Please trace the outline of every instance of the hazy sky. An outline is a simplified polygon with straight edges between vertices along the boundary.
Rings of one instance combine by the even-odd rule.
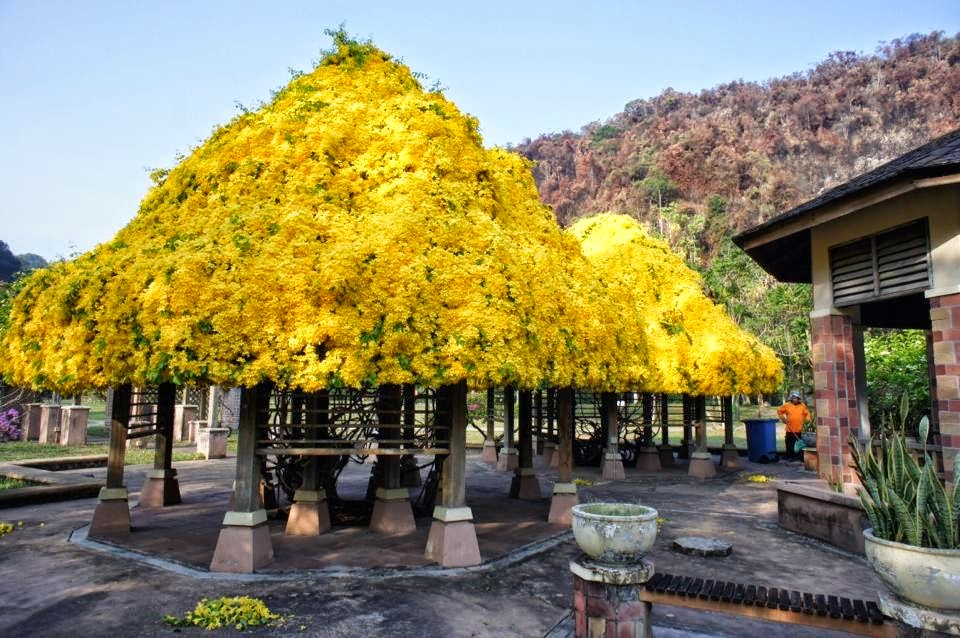
[[[441,85],[461,109],[478,117],[487,145],[515,143],[542,133],[573,129],[617,113],[629,100],[654,96],[667,87],[691,92],[736,79],[759,80],[805,70],[837,49],[871,53],[879,43],[914,33],[960,31],[959,0],[854,0],[654,2],[488,0],[484,2],[314,1],[261,2],[225,1],[104,2],[100,1],[0,0],[0,236],[15,253],[35,252],[49,259],[87,250],[111,237],[133,217],[150,184],[146,169],[172,166],[177,153],[186,153],[237,112],[237,103],[252,107],[289,79],[288,68],[308,70],[330,42],[322,31],[343,24],[351,34],[374,42]]]

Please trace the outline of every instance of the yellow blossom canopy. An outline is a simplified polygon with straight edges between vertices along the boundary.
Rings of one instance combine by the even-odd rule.
[[[636,220],[624,215],[603,214],[577,221],[570,231],[581,240],[582,251],[609,288],[610,295],[626,307],[621,315],[639,323],[632,328],[645,333],[649,359],[649,372],[646,379],[625,379],[621,389],[640,389],[653,392],[685,393],[697,395],[725,395],[771,391],[781,383],[782,367],[774,352],[753,336],[739,328],[722,308],[713,303],[704,293],[700,276],[686,265],[663,241],[651,238]]]
[[[265,379],[306,390],[391,383],[443,384],[466,380],[474,387],[511,384],[530,387],[543,383],[599,387],[620,376],[644,379],[643,334],[625,334],[575,239],[558,227],[549,209],[540,204],[528,164],[510,151],[483,148],[476,119],[463,114],[439,93],[424,91],[408,69],[368,43],[357,43],[337,34],[333,51],[310,73],[295,77],[267,106],[235,117],[168,173],[160,173],[133,220],[114,239],[73,260],[35,273],[15,300],[3,342],[0,371],[18,385],[72,390],[123,383],[190,382],[249,386]]]

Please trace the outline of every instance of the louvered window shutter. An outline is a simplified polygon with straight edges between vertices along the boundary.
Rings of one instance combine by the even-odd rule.
[[[915,222],[830,249],[831,278],[833,289],[834,305],[839,307],[875,299],[891,297],[929,288],[930,284],[930,273],[928,232],[926,219]]]

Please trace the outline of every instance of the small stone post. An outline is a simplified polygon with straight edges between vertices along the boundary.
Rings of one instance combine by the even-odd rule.
[[[42,444],[55,444],[59,442],[61,411],[61,406],[53,404],[46,404],[41,406],[39,441]]]
[[[174,411],[173,438],[174,442],[185,441],[194,442],[196,433],[190,423],[198,420],[200,412],[198,405],[177,404]]]
[[[481,457],[481,461],[494,465],[497,463],[497,456],[495,436],[495,389],[491,387],[487,389],[486,396],[486,434]]]
[[[557,408],[557,425],[559,433],[559,444],[557,448],[558,464],[558,480],[554,485],[548,522],[558,525],[569,527],[572,521],[571,508],[579,503],[576,485],[572,480],[573,458],[572,452],[573,436],[573,404],[574,392],[573,388],[568,387],[560,389],[556,392]]]
[[[696,452],[692,453],[687,475],[703,479],[712,477],[716,475],[716,468],[711,455],[708,449],[706,429],[706,406],[705,397],[697,396],[694,400],[694,413],[697,442]]]
[[[237,470],[234,485],[233,510],[226,513],[210,567],[211,572],[251,573],[272,561],[273,552],[266,512],[260,503],[259,486],[259,464],[255,451],[258,424],[268,424],[270,402],[271,384],[265,381],[251,389],[244,389],[241,398],[240,420],[238,432]]]
[[[176,396],[176,386],[172,383],[166,382],[159,385],[158,390],[156,424],[157,430],[155,448],[154,468],[149,473],[141,491],[139,504],[143,508],[157,508],[180,504],[181,498],[176,470],[172,468],[173,426]]]
[[[24,412],[22,424],[23,441],[37,441],[40,439],[41,421],[41,413],[42,403],[30,403],[24,405]]]
[[[637,470],[647,472],[657,472],[661,471],[660,452],[654,443],[652,430],[654,409],[653,394],[645,393],[641,395],[643,428],[642,433],[642,444],[637,451]]]
[[[661,467],[672,467],[675,463],[672,446],[669,441],[669,397],[666,393],[658,395],[658,400],[660,415],[661,433],[662,437],[659,452]]]
[[[510,497],[525,500],[541,500],[541,494],[538,480],[533,465],[532,416],[532,391],[522,389],[519,393],[519,466],[515,471],[510,490]]]
[[[742,468],[739,458],[738,450],[734,440],[733,398],[733,396],[722,397],[722,409],[724,424],[724,436],[725,438],[722,450],[720,464],[723,469],[732,470],[737,470]]]
[[[124,384],[108,391],[106,405],[110,428],[110,436],[106,484],[100,491],[99,500],[91,520],[88,535],[95,536],[127,535],[130,531],[130,516],[128,502],[128,493],[123,483],[124,473],[124,461],[126,446],[126,433],[131,417],[132,388],[130,384]]]
[[[619,424],[617,404],[617,393],[603,392],[601,396],[601,418],[606,427],[607,437],[607,444],[603,458],[601,476],[603,480],[625,480],[625,475],[622,458],[619,452]]]
[[[72,405],[61,407],[61,425],[60,444],[64,446],[83,446],[86,442],[86,438],[89,418],[90,408],[82,406]]]
[[[504,388],[503,392],[504,402],[504,427],[503,446],[501,449],[497,467],[498,471],[515,471],[519,466],[518,451],[514,446],[514,415],[515,389],[509,386]]]
[[[640,595],[645,583],[654,575],[654,563],[645,557],[638,563],[626,565],[613,565],[592,560],[585,555],[569,563],[573,578],[574,600],[574,638],[652,638],[651,604],[640,599]]]
[[[466,400],[467,392],[466,381],[456,385],[440,388],[437,397],[437,419],[449,424],[449,454],[443,465],[441,504],[436,506],[425,550],[425,557],[445,567],[459,567],[477,565],[482,563],[471,509],[466,504],[465,494],[466,446]]]

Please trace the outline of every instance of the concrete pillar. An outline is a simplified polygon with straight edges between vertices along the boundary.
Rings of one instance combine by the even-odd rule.
[[[514,417],[515,389],[509,386],[504,388],[503,393],[504,427],[503,444],[501,449],[497,467],[498,471],[515,471],[519,466],[518,451],[515,446],[514,431]]]
[[[617,393],[605,392],[601,394],[601,419],[604,425],[607,436],[606,446],[602,462],[601,475],[603,480],[625,480],[625,475],[622,458],[619,452],[619,424],[617,404]]]
[[[574,392],[573,388],[560,388],[556,393],[556,411],[559,440],[556,452],[558,459],[558,481],[554,484],[548,521],[553,524],[569,527],[572,522],[571,508],[579,503],[576,484],[572,480],[573,458],[572,446],[573,442],[573,404]]]
[[[61,405],[47,404],[41,406],[39,441],[42,444],[55,444],[59,442],[61,410]]]
[[[271,384],[261,383],[251,389],[244,389],[241,399],[236,478],[234,483],[233,510],[226,513],[210,567],[210,571],[241,573],[251,573],[272,561],[273,552],[266,512],[260,503],[259,486],[259,463],[255,453],[257,432],[257,424],[268,424],[269,416]]]
[[[449,454],[443,465],[441,505],[436,505],[425,551],[426,558],[446,567],[459,567],[477,565],[482,563],[471,509],[466,505],[465,488],[467,408],[466,403],[467,390],[465,381],[453,386],[445,386],[438,391],[437,402],[437,419],[449,426]]]
[[[190,423],[199,419],[199,406],[195,405],[179,404],[175,406],[173,430],[173,439],[175,442],[184,441],[194,442],[196,434]]]
[[[697,478],[709,478],[716,475],[716,468],[712,456],[708,450],[706,430],[706,398],[698,395],[694,400],[694,420],[696,436],[696,449],[691,455],[690,463],[688,469],[688,475]]]
[[[722,410],[724,425],[724,442],[722,450],[720,464],[722,469],[731,470],[736,470],[741,469],[739,454],[734,438],[733,397],[722,397]]]
[[[861,436],[861,419],[856,376],[864,374],[864,370],[857,371],[857,331],[850,316],[815,310],[811,315],[812,353],[814,376],[814,395],[816,407],[817,442],[819,476],[829,481],[842,480],[848,482],[854,481],[854,474],[850,466],[848,438]],[[862,350],[862,337],[859,344]]]
[[[494,465],[497,463],[497,454],[495,436],[495,389],[491,387],[487,389],[486,396],[486,431],[484,444],[481,456],[481,461]]]
[[[176,386],[170,382],[159,384],[158,390],[156,423],[157,433],[155,440],[155,451],[154,468],[149,473],[141,491],[139,504],[143,508],[157,508],[180,504],[181,498],[176,470],[172,468],[173,426],[176,396]]]
[[[952,481],[960,469],[953,466],[960,448],[960,294],[933,296],[929,299],[932,324],[932,345],[936,384],[931,389],[931,394],[935,399],[945,477],[947,482]]]
[[[538,480],[533,467],[533,457],[534,453],[532,435],[533,424],[532,403],[533,399],[531,390],[520,390],[519,395],[519,413],[518,417],[519,435],[518,467],[515,471],[510,490],[510,497],[525,500],[541,500],[541,494]]]
[[[90,407],[71,405],[61,407],[61,422],[60,444],[64,446],[83,446],[86,442],[87,431],[89,419]]]
[[[132,388],[128,383],[107,391],[106,412],[107,419],[110,426],[110,437],[106,483],[99,493],[99,500],[92,518],[88,534],[92,536],[109,536],[130,534],[130,519],[127,490],[123,483],[124,473],[124,461],[126,446],[126,433],[131,417],[131,408]]]
[[[654,395],[647,393],[641,395],[643,424],[642,431],[642,440],[637,450],[637,470],[647,472],[657,472],[661,471],[660,452],[654,443],[652,430],[654,410]]]
[[[30,403],[24,405],[24,412],[22,424],[23,441],[38,441],[40,437],[41,413],[42,404],[38,403]]]

